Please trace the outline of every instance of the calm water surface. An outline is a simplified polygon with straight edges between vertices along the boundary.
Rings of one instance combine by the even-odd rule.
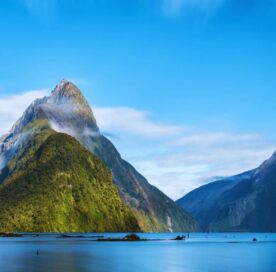
[[[171,272],[186,271],[239,271],[259,272],[264,271],[276,271],[276,234],[237,234],[229,233],[211,234],[198,233],[190,234],[190,238],[185,241],[173,241],[169,240],[140,242],[96,242],[91,238],[77,238],[59,239],[56,234],[43,235],[39,237],[0,238],[0,271],[7,272],[80,272],[106,271],[111,272],[123,272],[132,271],[136,272],[161,271]],[[140,234],[142,238],[157,239],[171,239],[180,234]],[[105,237],[121,237],[125,234],[105,234]],[[252,242],[252,238],[257,238],[258,242]]]

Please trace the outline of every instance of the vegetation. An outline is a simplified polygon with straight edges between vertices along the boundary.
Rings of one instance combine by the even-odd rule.
[[[6,166],[0,171],[0,185],[4,182],[6,178],[10,176],[15,172],[21,169],[24,169],[27,161],[31,158],[45,140],[51,135],[55,133],[55,130],[50,129],[47,118],[41,118],[35,120],[31,122],[26,126],[22,132],[23,137],[22,138],[16,152],[8,162]]]
[[[31,231],[36,232],[95,232],[118,231],[140,231],[137,222],[131,212],[122,201],[115,186],[112,182],[112,177],[110,172],[102,162],[88,151],[75,139],[65,134],[57,133],[52,133],[33,155],[21,167],[5,180],[4,184],[0,188],[0,231],[7,232]]]

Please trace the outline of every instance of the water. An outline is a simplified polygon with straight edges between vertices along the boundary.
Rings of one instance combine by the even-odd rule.
[[[276,271],[276,234],[238,234],[228,233],[212,234],[197,233],[190,234],[190,238],[185,241],[176,241],[166,240],[139,242],[96,242],[91,238],[59,238],[54,234],[43,235],[39,237],[0,238],[0,271],[7,272],[97,272],[124,272],[135,271],[139,272],[160,271],[172,272],[185,271],[217,271],[221,272],[228,271],[248,271],[253,272]],[[183,234],[141,234],[140,237],[151,239],[170,239]],[[105,237],[123,237],[125,234],[105,234]],[[258,242],[252,242],[252,238],[257,238]]]

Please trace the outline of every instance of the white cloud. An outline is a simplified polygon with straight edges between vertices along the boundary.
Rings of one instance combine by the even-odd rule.
[[[119,151],[124,151],[123,156],[133,164],[142,174],[146,176],[151,183],[155,185],[171,197],[177,199],[192,190],[210,181],[213,177],[234,175],[255,168],[271,155],[275,149],[275,143],[271,142],[262,135],[255,133],[212,130],[204,130],[182,126],[166,125],[154,122],[148,113],[131,108],[95,108],[94,113],[101,129],[117,135],[121,141],[117,141],[119,147]]]
[[[207,132],[206,135],[194,135],[195,140],[193,140],[193,135],[189,135],[187,138],[183,137],[174,140],[182,145],[171,145],[171,148],[166,151],[161,153],[156,152],[148,155],[134,156],[130,159],[135,166],[155,185],[165,192],[174,199],[177,199],[190,191],[208,182],[218,176],[228,176],[235,175],[254,168],[261,164],[265,159],[269,158],[275,149],[275,144],[270,142],[260,135],[254,134],[215,133]]]
[[[123,156],[133,164],[142,174],[146,176],[151,183],[155,185],[171,197],[175,199],[180,197],[192,190],[210,181],[213,177],[234,175],[255,168],[271,155],[275,149],[275,144],[266,139],[263,135],[256,133],[226,131],[214,130],[204,130],[183,126],[165,125],[152,121],[148,113],[131,108],[95,108],[94,113],[101,129],[116,134],[121,141],[117,141],[119,147],[119,151],[124,151]]]
[[[33,101],[38,98],[44,97],[48,94],[48,90],[44,89],[40,89],[42,90],[34,90],[25,92],[21,94],[12,95],[10,96],[0,97],[0,135],[1,135],[8,132],[11,128],[14,123],[20,118],[24,111],[31,103]]]
[[[112,108],[94,108],[94,112],[101,131],[106,131],[116,136],[111,140],[115,140],[123,157],[129,161],[144,175],[148,178],[149,182],[155,185],[171,197],[177,199],[195,188],[208,182],[215,176],[225,176],[234,175],[255,168],[272,154],[275,149],[275,144],[262,135],[254,133],[199,129],[160,123],[153,121],[150,113],[127,107],[116,107]],[[0,98],[0,134],[6,133],[34,99],[42,97],[48,94],[49,90],[37,90]]]
[[[260,142],[263,142],[263,138],[259,135],[255,133],[234,133],[215,131],[216,132],[204,131],[195,131],[189,131],[183,136],[173,140],[171,144],[178,146],[202,146],[200,147],[214,145],[219,146],[217,145],[233,144],[231,145],[238,144],[238,145],[245,144],[243,145],[249,144],[249,145],[253,142],[256,144]]]
[[[149,113],[131,108],[125,107],[115,107],[113,108],[94,108],[93,110],[100,128],[103,131],[107,131],[116,134],[128,133],[134,135],[140,136],[146,138],[159,138],[172,136],[177,134],[181,131],[181,127],[170,125],[163,124],[152,121],[149,117]]]

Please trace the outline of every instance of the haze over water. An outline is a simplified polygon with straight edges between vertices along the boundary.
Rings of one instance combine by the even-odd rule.
[[[140,271],[146,272],[153,271],[168,271],[172,272],[185,271],[259,271],[276,271],[276,234],[266,234],[260,233],[256,234],[224,233],[216,234],[192,233],[187,241],[173,241],[168,239],[175,238],[177,234],[141,234],[140,237],[151,239],[166,239],[157,241],[133,242],[96,242],[91,238],[59,238],[54,234],[37,237],[5,238],[0,238],[0,271],[11,272],[44,272],[48,271],[69,272],[86,272],[111,271],[115,272]],[[105,237],[123,237],[125,234],[105,234]],[[257,242],[252,242],[253,238],[257,238]]]

